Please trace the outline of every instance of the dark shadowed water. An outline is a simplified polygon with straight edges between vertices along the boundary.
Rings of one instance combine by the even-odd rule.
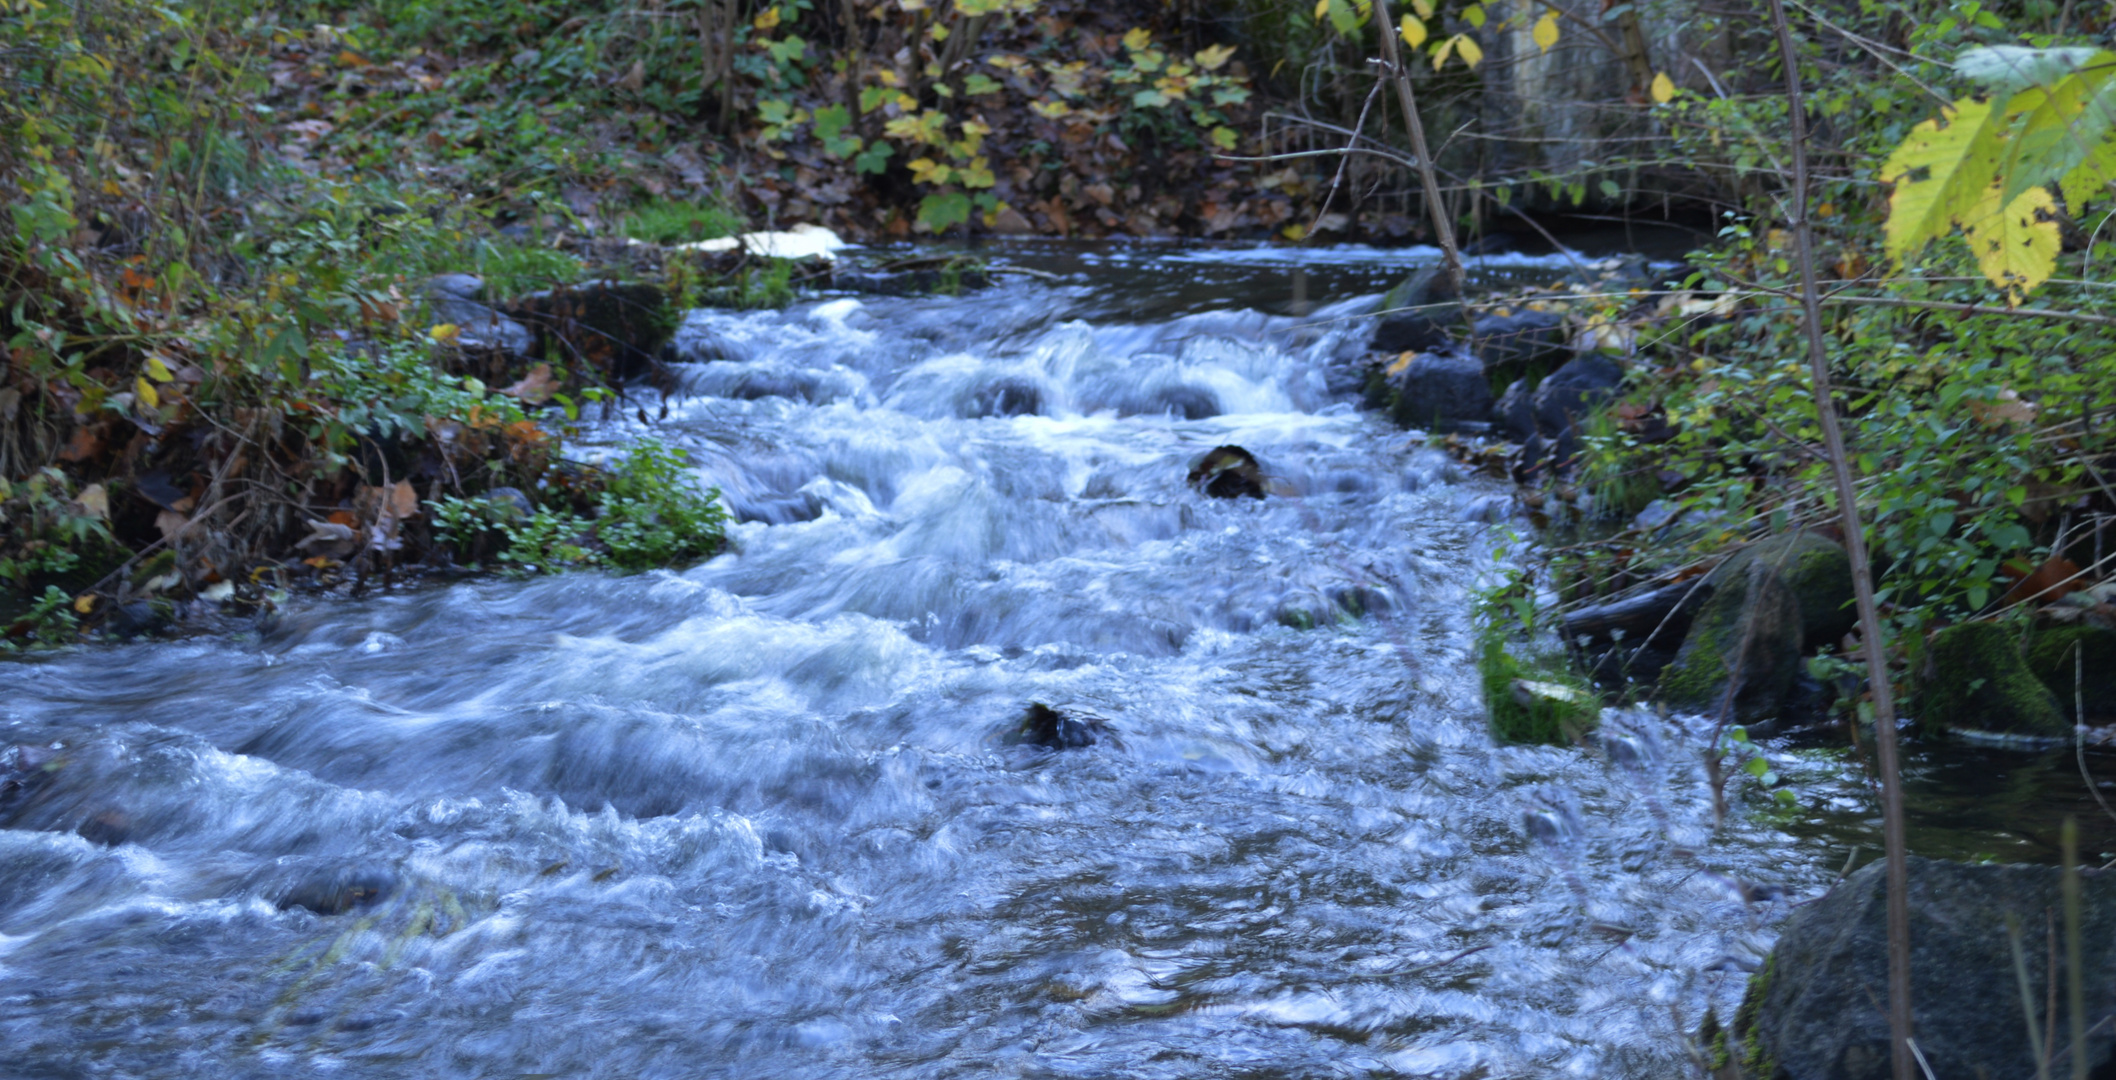
[[[683,332],[685,394],[651,432],[685,446],[743,516],[728,553],[686,572],[479,582],[355,602],[299,603],[260,636],[79,650],[0,665],[0,741],[42,761],[0,814],[0,1074],[15,1077],[992,1077],[1679,1076],[1693,1071],[1683,1039],[1713,1002],[1725,1013],[1788,903],[1832,881],[1847,851],[1826,829],[1799,840],[1771,826],[1746,788],[1715,832],[1692,726],[1613,712],[1613,759],[1575,749],[1493,745],[1469,660],[1468,592],[1488,567],[1507,492],[1353,406],[1362,301],[1316,293],[1305,317],[1266,313],[1286,297],[1286,269],[1238,258],[1133,256],[1088,261],[961,299],[829,299],[778,313],[695,312]],[[1209,500],[1183,486],[1191,462],[1224,442],[1253,450],[1281,492],[1263,500]],[[1112,739],[1063,753],[1005,744],[1007,727],[1033,701],[1106,718]],[[1819,758],[1787,765],[1833,813],[1865,815],[1847,765]],[[1401,270],[1353,250],[1333,261],[1382,281]],[[607,449],[648,432],[629,421],[591,433]]]

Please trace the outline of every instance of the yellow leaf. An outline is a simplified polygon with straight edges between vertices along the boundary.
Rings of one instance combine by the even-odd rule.
[[[429,332],[429,339],[438,344],[448,344],[454,342],[460,334],[460,329],[456,324],[443,323],[434,325]]]
[[[1665,104],[1672,100],[1676,93],[1676,88],[1669,76],[1664,71],[1656,74],[1650,85],[1649,92],[1652,99],[1655,103]]]
[[[1483,57],[1481,48],[1474,39],[1465,34],[1457,35],[1458,41],[1456,52],[1470,68],[1474,69]]]
[[[102,484],[98,483],[85,488],[73,501],[74,505],[79,508],[80,515],[108,521],[109,511],[108,492]]]
[[[987,158],[978,155],[965,167],[958,167],[955,171],[963,186],[970,188],[989,188],[995,185],[996,177],[989,167]]]
[[[153,384],[144,377],[136,378],[136,385],[135,392],[138,400],[149,408],[158,408],[160,403],[158,393]]]
[[[778,6],[773,6],[756,16],[753,22],[754,27],[761,31],[767,31],[777,27],[782,19]]]
[[[1400,31],[1403,39],[1412,49],[1422,46],[1428,36],[1428,31],[1423,21],[1407,13],[1401,17]]]
[[[1281,231],[1281,236],[1290,241],[1301,241],[1307,234],[1306,227],[1297,223],[1286,225]]]
[[[1236,50],[1231,46],[1212,46],[1195,53],[1193,59],[1199,68],[1209,71],[1217,70],[1229,60]]]
[[[1319,22],[1325,18],[1329,9],[1330,4],[1330,0],[1318,0],[1314,10],[1314,18]]]
[[[85,615],[91,612],[96,601],[96,595],[89,593],[77,597],[72,605],[75,611],[79,614]]]
[[[1038,115],[1048,119],[1056,119],[1068,115],[1071,111],[1070,107],[1062,102],[1051,102],[1039,100],[1031,103],[1031,109]]]
[[[1460,39],[1460,35],[1449,38],[1440,44],[1433,53],[1433,67],[1436,72],[1442,69],[1446,61]]]
[[[1560,31],[1556,15],[1552,13],[1547,13],[1533,25],[1531,37],[1545,54],[1556,44],[1560,36]]]
[[[1434,8],[1430,0],[1411,0],[1413,9],[1423,19],[1433,18]]]
[[[1888,254],[1899,260],[1912,256],[1934,237],[1945,236],[1964,207],[1973,207],[1986,197],[1985,190],[1996,176],[2003,151],[2004,110],[1992,102],[1966,98],[1943,110],[1941,118],[1918,124],[1890,156],[1880,171],[1879,180],[1894,184],[1886,230]]]
[[[148,377],[159,383],[165,383],[173,381],[174,376],[162,358],[157,355],[150,355],[146,361],[145,368]]]
[[[928,158],[921,157],[910,162],[909,166],[915,182],[938,184],[948,182],[951,172],[948,166],[939,164]]]
[[[2053,274],[2061,244],[2060,230],[2054,218],[2054,201],[2046,188],[2029,188],[2001,209],[2004,185],[2002,180],[1989,185],[1982,200],[1961,218],[1965,236],[1985,275],[1994,286],[2006,290],[2009,306],[2017,306],[2021,299]]]
[[[1123,37],[1123,44],[1128,50],[1136,52],[1148,48],[1152,40],[1152,35],[1150,31],[1144,28],[1134,28]]]

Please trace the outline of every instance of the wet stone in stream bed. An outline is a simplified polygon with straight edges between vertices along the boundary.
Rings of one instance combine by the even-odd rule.
[[[1014,277],[965,298],[834,298],[777,312],[693,311],[674,337],[680,394],[651,426],[620,418],[588,433],[612,452],[647,432],[681,447],[744,514],[725,553],[686,571],[477,581],[341,604],[295,604],[258,636],[120,645],[0,664],[0,745],[69,747],[69,762],[0,825],[0,1036],[21,1075],[659,1078],[1049,1076],[1679,1076],[1707,1004],[1730,1015],[1788,900],[1820,891],[1844,857],[1831,839],[1795,840],[1753,812],[1749,793],[1716,831],[1696,752],[1709,731],[1637,712],[1604,716],[1622,761],[1570,747],[1495,746],[1485,732],[1468,614],[1505,492],[1359,408],[1343,377],[1363,362],[1370,295],[1282,317],[1284,273],[1239,251],[1171,251],[1042,264],[1062,280]],[[1239,446],[1268,473],[1269,497],[1211,498],[1187,474],[1216,448]],[[1061,752],[992,745],[1035,701],[1099,737]],[[1853,797],[1852,767],[1822,761],[1799,773],[1818,798]],[[113,808],[130,828],[108,847],[75,830]],[[1058,721],[1048,742],[1082,741]]]

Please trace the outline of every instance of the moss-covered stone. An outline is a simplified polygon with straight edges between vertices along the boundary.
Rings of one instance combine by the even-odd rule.
[[[1771,985],[1775,956],[1767,957],[1761,970],[1749,978],[1743,998],[1730,1025],[1721,1027],[1715,1013],[1709,1009],[1697,1035],[1711,1075],[1716,1080],[1770,1080],[1777,1072],[1777,1062],[1762,1044],[1757,1028],[1758,1017]]]
[[[1577,685],[1577,678],[1559,664],[1544,668],[1521,661],[1498,634],[1487,634],[1480,643],[1477,659],[1490,727],[1495,738],[1508,743],[1575,744],[1596,728],[1599,717],[1599,701],[1591,691]]]
[[[1745,573],[1748,565],[1759,560],[1771,566],[1789,589],[1799,607],[1803,651],[1810,652],[1837,642],[1857,624],[1849,556],[1842,546],[1816,533],[1802,531],[1770,537],[1743,548],[1713,572],[1718,579]]]
[[[2096,723],[2116,716],[2116,630],[2092,626],[2044,627],[2031,632],[2023,656],[2033,675],[2054,694],[2062,712],[2076,722],[2082,722],[2075,708],[2075,698],[2084,698],[2085,722]]]
[[[2066,736],[2071,729],[2053,693],[2032,673],[2023,659],[2013,630],[1993,622],[1969,622],[1944,629],[1932,639],[1917,683],[1916,714],[1921,722],[1943,728],[2032,735]]]
[[[1730,720],[1747,725],[1775,717],[1783,706],[1798,672],[1802,636],[1799,606],[1792,591],[1768,561],[1747,559],[1735,573],[1719,573],[1675,659],[1662,673],[1657,696],[1674,709],[1714,714],[1727,702],[1729,685],[1735,683]]]

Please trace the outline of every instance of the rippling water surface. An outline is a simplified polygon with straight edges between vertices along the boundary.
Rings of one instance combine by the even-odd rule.
[[[962,299],[833,298],[774,313],[695,312],[682,329],[684,393],[651,431],[688,448],[742,516],[728,553],[686,572],[477,582],[353,602],[299,604],[261,635],[84,650],[0,665],[0,740],[47,762],[0,828],[0,1018],[9,1075],[68,1077],[1674,1076],[1692,1070],[1682,1038],[1712,1001],[1725,1011],[1786,905],[1744,882],[1809,894],[1834,876],[1843,848],[1774,832],[1745,803],[1714,833],[1691,730],[1613,713],[1618,753],[1491,744],[1468,657],[1467,604],[1506,493],[1354,407],[1361,300],[1318,296],[1305,316],[1278,314],[1286,269],[1195,255],[1069,265]],[[1253,450],[1281,492],[1264,500],[1207,500],[1182,485],[1191,462],[1224,442]],[[1003,734],[1030,701],[1106,717],[1113,739],[1064,753],[1007,745]],[[648,432],[626,423],[592,433],[608,449]],[[1219,305],[1200,304],[1190,274],[1227,284]]]

